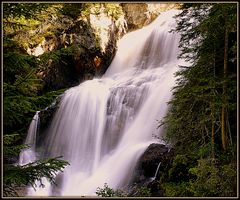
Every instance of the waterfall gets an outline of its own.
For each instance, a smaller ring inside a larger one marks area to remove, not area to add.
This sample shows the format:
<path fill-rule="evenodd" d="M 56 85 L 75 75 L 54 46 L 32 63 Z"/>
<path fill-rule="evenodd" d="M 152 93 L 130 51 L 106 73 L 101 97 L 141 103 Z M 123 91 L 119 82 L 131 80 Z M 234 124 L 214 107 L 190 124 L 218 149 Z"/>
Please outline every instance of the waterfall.
<path fill-rule="evenodd" d="M 36 142 L 38 127 L 40 122 L 39 113 L 41 111 L 37 111 L 34 116 L 31 122 L 29 127 L 27 136 L 25 141 L 24 144 L 28 146 L 25 150 L 24 148 L 20 153 L 19 158 L 19 165 L 21 165 L 22 166 L 33 162 L 36 161 L 38 156 L 36 152 Z M 49 190 L 47 193 L 47 189 L 45 189 L 41 187 L 40 186 L 41 183 L 39 181 L 35 181 L 35 183 L 38 187 L 35 189 L 34 189 L 31 187 L 28 188 L 28 195 L 42 196 L 43 195 L 49 194 Z M 42 183 L 47 187 L 45 188 L 50 188 L 50 184 L 46 178 L 42 178 Z"/>
<path fill-rule="evenodd" d="M 159 169 L 161 165 L 161 163 L 160 161 L 158 165 L 154 176 L 153 179 L 154 181 L 156 179 Z"/>
<path fill-rule="evenodd" d="M 36 137 L 39 121 L 39 111 L 37 111 L 32 120 L 29 127 L 27 137 L 24 144 L 28 146 L 29 147 L 25 149 L 20 152 L 19 161 L 19 165 L 23 165 L 27 164 L 36 160 L 36 153 L 35 149 L 36 145 Z"/>
<path fill-rule="evenodd" d="M 176 26 L 175 19 L 172 17 L 180 11 L 172 10 L 161 14 L 153 23 L 139 30 L 127 34 L 118 42 L 118 50 L 112 63 L 102 78 L 97 78 L 86 81 L 75 87 L 71 88 L 65 92 L 61 100 L 58 110 L 55 114 L 47 133 L 43 146 L 44 151 L 41 156 L 44 157 L 50 157 L 63 156 L 63 159 L 70 163 L 63 172 L 56 177 L 57 185 L 49 186 L 45 187 L 46 192 L 40 195 L 53 196 L 72 196 L 95 195 L 97 187 L 103 187 L 106 182 L 111 188 L 118 189 L 126 189 L 131 182 L 134 169 L 140 157 L 151 143 L 156 143 L 156 139 L 151 135 L 161 135 L 163 130 L 157 129 L 158 121 L 164 117 L 168 108 L 167 103 L 171 98 L 171 90 L 175 83 L 175 79 L 174 75 L 182 61 L 176 58 L 179 51 L 178 47 L 180 36 L 176 33 L 170 33 L 169 31 Z M 32 196 L 38 196 L 33 191 Z"/>

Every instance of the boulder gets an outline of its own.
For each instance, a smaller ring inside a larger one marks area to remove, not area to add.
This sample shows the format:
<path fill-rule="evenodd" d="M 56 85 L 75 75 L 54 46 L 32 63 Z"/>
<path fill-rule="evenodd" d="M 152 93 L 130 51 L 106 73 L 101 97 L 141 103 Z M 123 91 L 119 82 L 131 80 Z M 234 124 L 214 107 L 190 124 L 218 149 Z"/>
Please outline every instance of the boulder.
<path fill-rule="evenodd" d="M 158 167 L 160 164 L 158 172 L 160 172 L 162 168 L 163 170 L 168 164 L 170 159 L 169 159 L 172 155 L 173 154 L 173 150 L 163 144 L 158 144 L 154 143 L 156 144 L 151 144 L 140 158 L 138 162 L 138 169 L 142 171 L 142 175 L 144 175 L 144 177 L 149 178 L 154 177 Z M 158 173 L 156 178 L 159 177 L 159 173 Z"/>
<path fill-rule="evenodd" d="M 132 194 L 137 191 L 136 190 L 141 187 L 146 187 L 150 189 L 151 191 L 151 195 L 154 196 L 162 196 L 162 192 L 163 192 L 159 183 L 159 181 L 165 174 L 168 170 L 172 164 L 172 159 L 174 155 L 174 150 L 166 145 L 154 143 L 154 144 L 149 145 L 149 146 L 140 158 L 135 169 L 135 173 L 133 182 L 132 187 L 130 190 L 131 195 Z"/>

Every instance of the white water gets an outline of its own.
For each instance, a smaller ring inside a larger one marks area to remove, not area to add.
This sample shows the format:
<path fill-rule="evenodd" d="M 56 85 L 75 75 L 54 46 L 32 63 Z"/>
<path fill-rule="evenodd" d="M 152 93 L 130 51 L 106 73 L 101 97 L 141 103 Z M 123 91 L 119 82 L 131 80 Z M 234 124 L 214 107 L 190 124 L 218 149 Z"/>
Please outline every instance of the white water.
<path fill-rule="evenodd" d="M 154 176 L 153 179 L 154 181 L 156 179 L 159 169 L 161 165 L 161 163 L 160 161 L 158 165 Z"/>
<path fill-rule="evenodd" d="M 174 72 L 176 72 L 181 61 L 177 59 L 178 52 L 179 34 L 169 32 L 175 25 L 175 20 L 171 17 L 179 11 L 172 10 L 161 14 L 152 24 L 140 30 L 127 34 L 119 41 L 117 53 L 112 63 L 104 76 L 100 79 L 95 79 L 87 81 L 66 91 L 60 103 L 60 107 L 56 113 L 47 134 L 44 145 L 45 153 L 41 156 L 48 157 L 61 156 L 71 164 L 65 169 L 63 174 L 59 174 L 57 178 L 57 186 L 50 186 L 49 184 L 41 190 L 41 196 L 72 196 L 95 195 L 97 187 L 103 187 L 105 182 L 112 188 L 126 189 L 129 183 L 131 183 L 133 171 L 139 158 L 151 143 L 157 142 L 153 135 L 162 135 L 162 129 L 157 129 L 158 123 L 165 115 L 167 111 L 167 103 L 171 98 L 171 89 L 175 83 Z M 30 192 L 29 195 L 38 196 L 38 193 Z"/>
<path fill-rule="evenodd" d="M 40 122 L 39 113 L 41 111 L 37 111 L 32 120 L 29 127 L 27 137 L 24 143 L 24 144 L 28 146 L 28 147 L 20 152 L 19 159 L 19 163 L 17 163 L 21 166 L 23 166 L 25 165 L 33 162 L 36 161 L 38 156 L 36 152 L 36 140 L 38 128 Z M 37 188 L 35 191 L 32 187 L 29 187 L 28 190 L 28 195 L 42 196 L 46 195 L 46 191 L 48 191 L 44 188 L 38 187 Z M 42 180 L 43 185 L 44 183 L 47 189 L 48 188 L 50 187 L 50 184 L 45 177 Z M 40 186 L 40 182 L 38 181 L 37 181 L 34 183 L 38 186 Z"/>
<path fill-rule="evenodd" d="M 39 121 L 39 111 L 37 111 L 32 120 L 29 127 L 27 137 L 24 144 L 28 146 L 29 147 L 21 151 L 19 158 L 19 165 L 22 165 L 20 166 L 27 164 L 36 160 L 36 153 L 35 149 L 36 145 L 36 137 Z"/>

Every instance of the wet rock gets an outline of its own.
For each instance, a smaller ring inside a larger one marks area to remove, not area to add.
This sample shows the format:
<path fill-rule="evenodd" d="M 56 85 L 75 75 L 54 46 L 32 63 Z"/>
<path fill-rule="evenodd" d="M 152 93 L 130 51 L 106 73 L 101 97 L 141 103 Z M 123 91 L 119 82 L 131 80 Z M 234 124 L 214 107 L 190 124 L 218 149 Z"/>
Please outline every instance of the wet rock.
<path fill-rule="evenodd" d="M 44 52 L 55 50 L 58 50 L 57 57 L 58 55 L 58 59 L 49 59 L 45 65 L 41 67 L 40 71 L 38 72 L 39 78 L 43 79 L 44 85 L 42 91 L 43 93 L 54 90 L 71 87 L 76 85 L 84 79 L 86 73 L 95 74 L 95 66 L 93 61 L 95 55 L 99 54 L 100 50 L 97 48 L 97 44 L 93 30 L 89 24 L 82 20 L 77 21 L 73 23 L 73 21 L 69 20 L 68 26 L 62 25 L 64 26 L 59 25 L 58 29 L 55 31 L 55 35 L 50 36 L 46 39 L 44 44 L 42 44 L 42 48 Z M 59 22 L 59 24 L 63 23 L 63 19 Z M 65 21 L 68 18 L 64 17 Z"/>
<path fill-rule="evenodd" d="M 47 132 L 47 130 L 49 127 L 51 123 L 54 116 L 54 115 L 59 107 L 59 105 L 62 95 L 61 95 L 56 98 L 56 99 L 52 104 L 43 110 L 39 112 L 40 123 L 39 124 L 37 135 L 37 145 L 40 145 L 43 141 L 46 136 Z"/>
<path fill-rule="evenodd" d="M 139 160 L 138 166 L 139 164 L 139 169 L 141 169 L 144 176 L 147 177 L 154 177 L 155 174 L 158 166 L 160 164 L 159 172 L 163 168 L 168 164 L 169 158 L 171 151 L 166 145 L 160 144 L 151 144 L 144 153 Z"/>
<path fill-rule="evenodd" d="M 151 144 L 140 158 L 137 164 L 135 171 L 135 177 L 133 181 L 134 188 L 133 186 L 132 188 L 132 192 L 136 191 L 137 189 L 138 188 L 144 186 L 150 189 L 151 191 L 152 196 L 162 196 L 163 192 L 159 183 L 161 176 L 164 176 L 172 164 L 172 159 L 174 154 L 174 150 L 163 144 Z"/>
<path fill-rule="evenodd" d="M 77 85 L 79 82 L 79 77 L 77 73 L 77 71 L 74 66 L 73 57 L 71 56 L 66 56 L 66 59 L 68 59 L 68 64 L 64 63 L 50 60 L 49 61 L 46 68 L 38 73 L 39 77 L 40 78 L 44 81 L 43 86 L 43 88 L 41 92 L 43 93 L 55 90 L 66 88 Z"/>

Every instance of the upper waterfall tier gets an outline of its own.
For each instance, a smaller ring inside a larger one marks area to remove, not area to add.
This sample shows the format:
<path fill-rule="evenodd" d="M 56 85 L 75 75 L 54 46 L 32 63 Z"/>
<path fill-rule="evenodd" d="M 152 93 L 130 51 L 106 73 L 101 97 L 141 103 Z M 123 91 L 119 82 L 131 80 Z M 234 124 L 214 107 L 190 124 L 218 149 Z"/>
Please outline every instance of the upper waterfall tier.
<path fill-rule="evenodd" d="M 161 14 L 157 19 L 147 26 L 139 30 L 127 34 L 119 41 L 118 46 L 118 50 L 115 56 L 113 61 L 103 77 L 110 77 L 116 73 L 121 73 L 125 70 L 133 68 L 155 68 L 160 67 L 169 62 L 173 62 L 177 60 L 177 55 L 179 51 L 178 46 L 180 35 L 168 32 L 175 27 L 175 19 L 171 17 L 180 12 L 177 10 L 171 10 Z"/>

